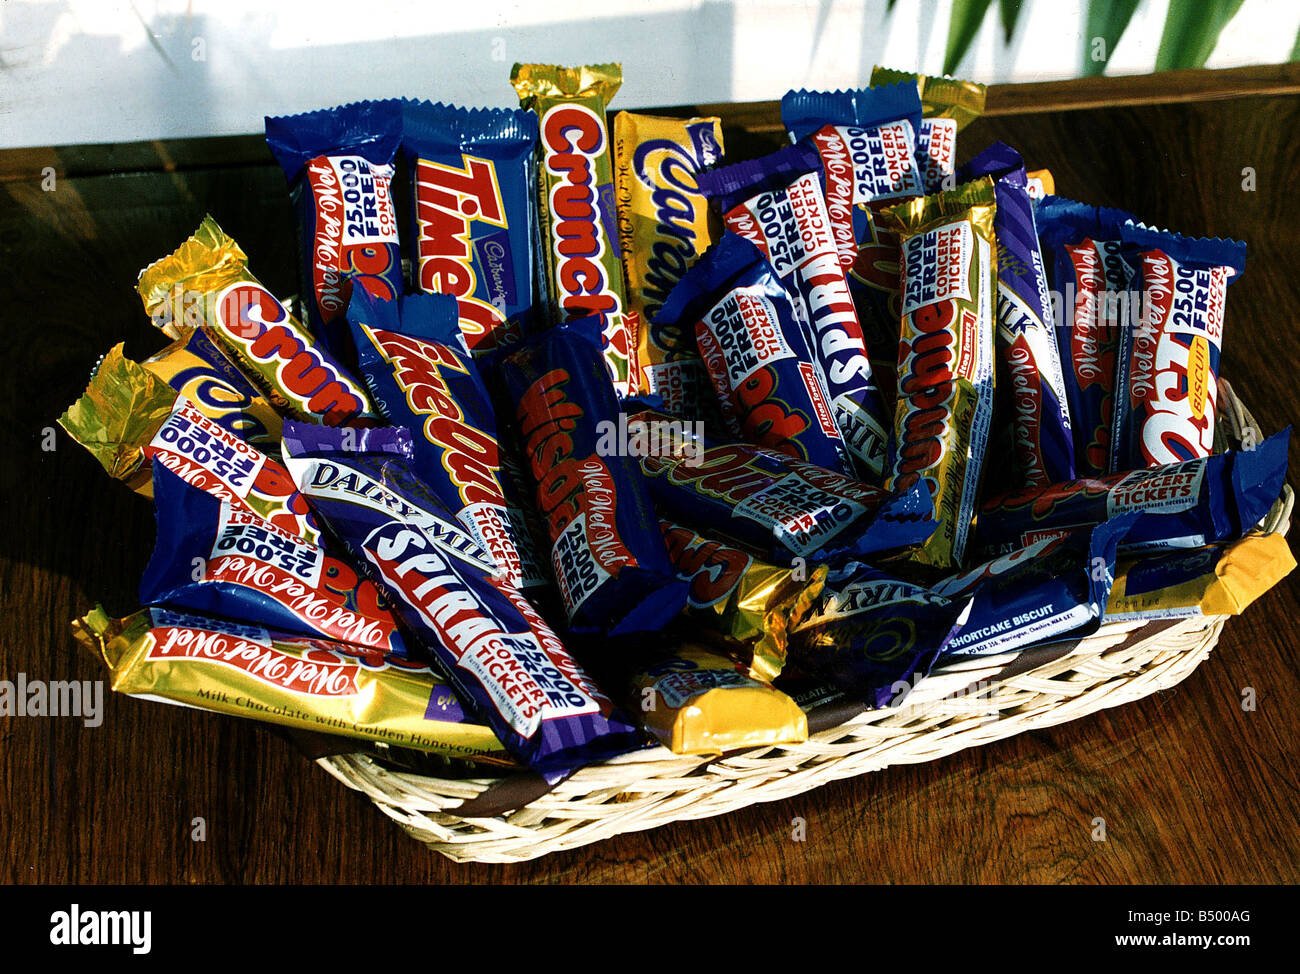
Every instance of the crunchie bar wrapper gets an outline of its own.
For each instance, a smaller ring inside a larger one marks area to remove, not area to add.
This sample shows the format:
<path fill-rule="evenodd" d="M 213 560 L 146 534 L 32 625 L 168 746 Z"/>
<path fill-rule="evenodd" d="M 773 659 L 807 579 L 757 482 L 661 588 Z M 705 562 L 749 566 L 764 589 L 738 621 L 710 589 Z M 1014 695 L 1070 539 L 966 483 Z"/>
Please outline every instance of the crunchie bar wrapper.
<path fill-rule="evenodd" d="M 976 506 L 994 406 L 994 342 L 997 263 L 993 225 L 995 210 L 993 181 L 986 177 L 948 192 L 912 200 L 880 212 L 882 223 L 900 233 L 902 262 L 902 316 L 898 371 L 898 398 L 894 420 L 894 453 L 889 485 L 899 491 L 922 483 L 931 497 L 940 527 L 917 555 L 920 562 L 938 567 L 961 567 Z"/>
<path fill-rule="evenodd" d="M 470 350 L 475 355 L 518 340 L 535 326 L 532 247 L 535 180 L 532 158 L 537 141 L 537 117 L 522 109 L 470 109 L 409 99 L 402 102 L 402 145 L 411 176 L 413 210 L 408 246 L 413 287 L 421 291 L 447 294 L 456 298 L 461 331 Z"/>
<path fill-rule="evenodd" d="M 628 303 L 619 245 L 613 169 L 605 109 L 623 82 L 620 64 L 589 65 L 573 68 L 536 64 L 515 64 L 510 78 L 524 108 L 535 111 L 539 120 L 538 164 L 540 232 L 552 321 L 557 322 L 596 315 L 600 322 L 603 354 L 616 394 L 621 398 L 636 394 L 639 371 L 636 357 L 638 322 Z"/>
<path fill-rule="evenodd" d="M 287 416 L 335 425 L 376 420 L 376 414 L 362 386 L 339 363 L 248 270 L 246 255 L 209 215 L 196 232 L 173 253 L 142 270 L 137 287 L 148 315 L 173 338 L 186 326 L 203 327 L 210 338 L 277 410 Z"/>
<path fill-rule="evenodd" d="M 277 633 L 259 625 L 220 620 L 161 608 L 147 609 L 121 620 L 113 620 L 99 607 L 71 624 L 77 640 L 105 661 L 112 675 L 111 689 L 120 693 L 298 728 L 459 757 L 486 759 L 496 764 L 513 763 L 492 730 L 468 715 L 451 686 L 421 662 L 399 660 L 373 649 L 328 640 Z"/>
<path fill-rule="evenodd" d="M 689 330 L 659 320 L 660 309 L 689 266 L 718 238 L 718 222 L 696 182 L 698 173 L 721 159 L 723 147 L 720 119 L 715 117 L 678 119 L 619 112 L 613 123 L 615 180 L 619 219 L 619 238 L 630 311 L 638 316 L 636 392 L 662 397 L 665 411 L 690 419 L 700 418 L 713 405 L 707 377 Z"/>
<path fill-rule="evenodd" d="M 124 357 L 120 343 L 107 353 L 93 375 L 83 396 L 65 411 L 59 421 L 66 431 L 95 457 L 109 474 L 143 496 L 152 496 L 152 463 L 154 459 L 189 483 L 238 508 L 260 516 L 290 534 L 315 543 L 320 533 L 305 499 L 298 492 L 286 468 L 207 416 L 192 402 L 178 394 L 142 366 Z"/>
<path fill-rule="evenodd" d="M 916 82 L 922 103 L 924 117 L 918 130 L 917 159 L 928 195 L 953 187 L 955 183 L 946 182 L 955 174 L 957 133 L 984 112 L 986 87 L 974 82 L 904 72 L 877 66 L 873 68 L 870 83 L 874 86 L 909 81 Z"/>

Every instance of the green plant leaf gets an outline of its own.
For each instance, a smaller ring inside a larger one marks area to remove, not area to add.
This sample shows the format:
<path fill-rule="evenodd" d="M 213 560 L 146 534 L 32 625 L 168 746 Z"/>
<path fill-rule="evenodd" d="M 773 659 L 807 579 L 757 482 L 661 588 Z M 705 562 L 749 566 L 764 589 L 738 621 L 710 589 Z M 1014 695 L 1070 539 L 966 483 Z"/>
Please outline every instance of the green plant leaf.
<path fill-rule="evenodd" d="M 1169 6 L 1154 69 L 1158 72 L 1177 69 L 1202 67 L 1211 55 L 1223 29 L 1241 7 L 1244 0 L 1170 0 Z"/>
<path fill-rule="evenodd" d="M 1087 13 L 1084 39 L 1083 76 L 1098 76 L 1102 74 L 1120 39 L 1129 24 L 1140 0 L 1090 0 Z M 1093 42 L 1097 38 L 1102 38 L 1105 49 L 1106 60 L 1096 61 L 1092 58 Z"/>
<path fill-rule="evenodd" d="M 1022 0 L 999 0 L 1000 14 L 1004 32 L 1004 39 L 1006 44 L 1010 44 L 1022 7 Z"/>
<path fill-rule="evenodd" d="M 953 0 L 943 70 L 944 75 L 951 75 L 956 69 L 969 48 L 980 26 L 992 0 Z"/>
<path fill-rule="evenodd" d="M 1289 60 L 1293 62 L 1300 61 L 1300 31 L 1298 31 L 1295 43 Z"/>

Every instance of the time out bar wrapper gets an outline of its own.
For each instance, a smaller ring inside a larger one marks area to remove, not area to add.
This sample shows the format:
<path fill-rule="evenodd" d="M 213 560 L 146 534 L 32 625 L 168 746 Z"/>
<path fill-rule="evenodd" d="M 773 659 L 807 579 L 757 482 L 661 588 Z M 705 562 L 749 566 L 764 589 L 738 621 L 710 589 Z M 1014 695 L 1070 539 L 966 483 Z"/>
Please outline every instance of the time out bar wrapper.
<path fill-rule="evenodd" d="M 203 326 L 212 340 L 277 409 L 288 416 L 334 425 L 376 419 L 376 414 L 362 386 L 335 359 L 248 270 L 246 255 L 209 215 L 196 232 L 173 253 L 142 270 L 137 287 L 147 313 L 167 333 L 176 337 L 183 326 Z"/>
<path fill-rule="evenodd" d="M 413 467 L 419 477 L 492 556 L 512 586 L 524 591 L 547 584 L 513 479 L 503 471 L 496 422 L 489 395 L 463 337 L 455 299 L 446 294 L 416 294 L 386 302 L 360 292 L 354 296 L 348 315 L 361 376 L 389 423 L 408 427 L 412 433 Z"/>
<path fill-rule="evenodd" d="M 344 318 L 354 285 L 359 285 L 377 297 L 395 297 L 402 292 L 402 268 L 392 187 L 394 162 L 402 132 L 400 105 L 396 100 L 359 102 L 297 115 L 265 118 L 266 143 L 284 171 L 297 219 L 301 292 L 309 331 L 335 352 L 346 347 Z"/>
<path fill-rule="evenodd" d="M 720 120 L 715 117 L 678 119 L 619 112 L 613 120 L 614 160 L 620 246 L 630 311 L 635 312 L 640 323 L 635 360 L 637 364 L 636 392 L 663 397 L 665 411 L 694 420 L 712 404 L 707 378 L 689 330 L 658 320 L 661 306 L 696 257 L 705 252 L 718 235 L 717 219 L 697 185 L 697 173 L 719 161 L 723 152 Z"/>
<path fill-rule="evenodd" d="M 798 143 L 765 156 L 701 173 L 698 185 L 720 211 L 728 229 L 750 240 L 769 261 L 795 300 L 812 358 L 831 399 L 831 414 L 860 478 L 879 483 L 886 468 L 889 439 L 881 393 L 873 381 L 863 334 L 839 259 L 819 175 L 821 164 L 815 148 Z"/>
<path fill-rule="evenodd" d="M 1221 347 L 1228 284 L 1240 278 L 1245 266 L 1246 244 L 1222 239 L 1198 239 L 1131 224 L 1121 228 L 1122 249 L 1136 272 L 1136 287 L 1141 296 L 1141 312 L 1135 327 L 1121 329 L 1116 382 L 1116 406 L 1112 423 L 1111 472 L 1208 456 L 1213 450 Z"/>
<path fill-rule="evenodd" d="M 694 336 L 719 403 L 724 424 L 730 435 L 848 475 L 851 470 L 848 454 L 831 413 L 828 395 L 819 371 L 811 363 L 811 355 L 796 315 L 796 307 L 769 262 L 749 240 L 729 231 L 686 273 L 661 310 L 659 320 Z"/>
<path fill-rule="evenodd" d="M 390 745 L 465 757 L 511 762 L 492 730 L 468 717 L 451 687 L 422 663 L 396 661 L 379 651 L 332 641 L 274 633 L 265 628 L 154 608 L 114 621 L 99 607 L 72 624 L 76 639 L 103 659 L 112 673 L 111 689 L 121 693 L 324 733 L 385 742 Z"/>
<path fill-rule="evenodd" d="M 870 82 L 874 86 L 910 81 L 916 82 L 922 103 L 923 117 L 917 137 L 917 160 L 922 172 L 927 194 L 932 194 L 945 189 L 945 180 L 954 175 L 956 164 L 956 137 L 960 130 L 984 112 L 986 89 L 984 85 L 972 82 L 900 71 L 877 66 L 873 69 Z"/>
<path fill-rule="evenodd" d="M 548 295 L 555 322 L 596 315 L 600 319 L 603 355 L 618 397 L 635 395 L 639 371 L 636 357 L 638 323 L 628 303 L 620 252 L 610 140 L 606 122 L 606 108 L 622 84 L 621 64 L 588 65 L 574 68 L 536 64 L 515 64 L 510 78 L 524 108 L 534 110 L 539 118 L 538 162 L 540 234 L 545 263 Z"/>
<path fill-rule="evenodd" d="M 749 673 L 753 678 L 769 682 L 778 676 L 786 660 L 789 631 L 807 614 L 824 586 L 828 570 L 825 565 L 805 570 L 769 565 L 743 549 L 705 537 L 691 529 L 665 520 L 662 525 L 671 558 L 681 578 L 690 580 L 688 615 L 696 622 L 737 643 L 743 653 L 749 654 Z"/>
<path fill-rule="evenodd" d="M 532 207 L 535 187 L 532 158 L 537 140 L 537 117 L 522 109 L 468 109 L 407 99 L 402 103 L 403 125 L 402 143 L 412 179 L 413 220 L 409 246 L 413 284 L 421 291 L 449 294 L 457 299 L 460 327 L 471 352 L 476 355 L 520 338 L 533 327 Z"/>
<path fill-rule="evenodd" d="M 948 192 L 915 199 L 880 212 L 882 223 L 900 234 L 902 262 L 902 318 L 898 373 L 898 395 L 894 423 L 894 454 L 889 485 L 897 491 L 924 484 L 933 502 L 940 527 L 917 555 L 919 561 L 938 567 L 962 566 L 972 518 L 977 507 L 982 463 L 986 455 L 994 402 L 994 300 L 997 284 L 997 263 L 993 224 L 995 208 L 992 181 L 987 177 Z"/>
<path fill-rule="evenodd" d="M 1236 615 L 1291 572 L 1297 565 L 1283 534 L 1249 535 L 1235 542 L 1218 544 L 1194 550 L 1156 553 L 1120 561 L 1106 612 L 1106 621 L 1129 621 L 1207 615 Z"/>
<path fill-rule="evenodd" d="M 430 653 L 478 718 L 491 727 L 512 755 L 554 783 L 584 764 L 625 752 L 637 745 L 637 734 L 579 666 L 528 600 L 505 581 L 492 561 L 449 510 L 420 484 L 409 462 L 409 432 L 399 428 L 347 430 L 286 422 L 284 450 L 290 467 L 316 511 L 389 599 L 394 613 Z M 344 442 L 348 434 L 361 434 L 358 440 Z"/>
<path fill-rule="evenodd" d="M 675 754 L 717 754 L 738 749 L 805 742 L 808 736 L 807 716 L 787 694 L 743 672 L 743 667 L 728 658 L 693 644 L 655 655 L 630 678 L 627 697 L 648 730 Z"/>
<path fill-rule="evenodd" d="M 182 479 L 239 509 L 261 516 L 290 534 L 314 543 L 320 536 L 315 520 L 284 466 L 253 447 L 206 415 L 192 402 L 178 394 L 142 366 L 124 357 L 121 343 L 107 353 L 93 375 L 84 395 L 63 414 L 59 424 L 95 457 L 109 474 L 143 496 L 152 496 L 153 483 L 151 461 L 155 459 Z"/>
<path fill-rule="evenodd" d="M 254 622 L 282 632 L 336 640 L 408 656 L 406 641 L 380 592 L 346 561 L 257 517 L 188 484 L 154 461 L 154 497 L 158 532 L 154 550 L 138 589 L 141 604 Z"/>

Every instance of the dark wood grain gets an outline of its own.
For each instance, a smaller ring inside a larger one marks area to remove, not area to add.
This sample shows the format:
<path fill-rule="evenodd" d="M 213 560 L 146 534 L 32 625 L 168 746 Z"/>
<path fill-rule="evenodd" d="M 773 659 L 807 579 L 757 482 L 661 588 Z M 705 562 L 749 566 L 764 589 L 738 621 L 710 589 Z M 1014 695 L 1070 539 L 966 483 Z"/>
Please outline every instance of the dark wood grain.
<path fill-rule="evenodd" d="M 454 865 L 413 842 L 364 798 L 343 788 L 279 737 L 247 721 L 107 696 L 103 726 L 91 730 L 74 719 L 0 718 L 0 880 L 15 882 L 791 883 L 836 882 L 1292 883 L 1300 879 L 1300 788 L 1296 773 L 1300 704 L 1299 579 L 1294 574 L 1230 624 L 1212 657 L 1177 688 L 1130 705 L 923 765 L 898 767 L 717 818 L 676 824 L 515 866 Z M 101 600 L 113 613 L 126 614 L 153 541 L 151 505 L 108 480 L 93 460 L 60 433 L 54 452 L 41 451 L 42 433 L 78 393 L 96 356 L 119 339 L 138 357 L 161 347 L 131 288 L 139 268 L 182 240 L 209 208 L 250 254 L 255 272 L 276 292 L 295 290 L 290 215 L 279 169 L 218 153 L 207 166 L 198 150 L 182 154 L 187 165 L 119 175 L 89 168 L 42 192 L 39 168 L 0 184 L 1 276 L 0 482 L 6 499 L 0 514 L 0 678 L 102 679 L 104 670 L 68 636 L 67 621 Z M 1268 432 L 1296 421 L 1300 370 L 1300 102 L 1284 77 L 1275 92 L 1225 100 L 1003 114 L 977 121 L 961 137 L 967 156 L 996 137 L 1020 147 L 1030 165 L 1051 167 L 1062 195 L 1128 208 L 1149 222 L 1193 233 L 1242 237 L 1249 245 L 1248 271 L 1230 292 L 1223 367 Z M 194 817 L 207 821 L 206 842 L 189 838 Z M 1069 93 L 1055 86 L 1042 90 L 1062 109 Z M 1240 707 L 1244 687 L 1257 691 L 1257 710 Z M 1107 841 L 1091 839 L 1096 817 L 1106 819 Z M 807 841 L 791 840 L 796 817 L 806 821 Z M 1242 191 L 1244 167 L 1255 170 L 1257 189 Z M 1095 89 L 1081 86 L 1080 103 L 1096 101 Z"/>

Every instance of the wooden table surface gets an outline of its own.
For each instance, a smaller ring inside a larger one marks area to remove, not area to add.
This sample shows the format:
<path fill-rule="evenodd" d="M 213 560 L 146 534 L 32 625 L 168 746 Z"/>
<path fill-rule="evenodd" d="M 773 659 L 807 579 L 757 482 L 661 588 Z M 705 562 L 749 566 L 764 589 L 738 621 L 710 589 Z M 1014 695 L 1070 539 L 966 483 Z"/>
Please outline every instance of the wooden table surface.
<path fill-rule="evenodd" d="M 102 726 L 87 729 L 78 718 L 0 718 L 0 879 L 9 882 L 405 882 L 884 882 L 1275 883 L 1300 881 L 1300 788 L 1297 784 L 1297 732 L 1300 728 L 1300 573 L 1294 574 L 1228 625 L 1216 651 L 1182 685 L 1133 704 L 921 765 L 898 767 L 710 820 L 671 825 L 515 866 L 456 865 L 414 843 L 361 795 L 348 791 L 280 738 L 249 721 L 107 695 Z M 0 679 L 97 680 L 106 674 L 69 636 L 68 621 L 100 601 L 117 616 L 135 609 L 135 588 L 154 541 L 151 504 L 110 480 L 89 455 L 58 430 L 53 451 L 44 449 L 57 416 L 78 395 L 97 356 L 120 339 L 135 358 L 161 347 L 132 290 L 138 269 L 180 243 L 209 209 L 249 253 L 253 271 L 277 294 L 296 291 L 291 220 L 283 179 L 256 138 L 0 153 L 0 363 L 0 479 L 4 500 L 0 514 Z M 963 159 L 998 137 L 1020 148 L 1030 166 L 1051 168 L 1061 195 L 1126 208 L 1152 224 L 1248 241 L 1247 273 L 1231 287 L 1222 366 L 1268 433 L 1294 422 L 1300 409 L 1300 74 L 1292 67 L 992 89 L 989 113 L 960 137 Z M 751 145 L 773 136 L 771 104 L 730 108 L 729 117 L 761 131 Z M 1093 818 L 1106 819 L 1107 841 L 1093 842 Z M 792 840 L 793 819 L 806 820 L 806 841 Z M 1255 688 L 1257 708 L 1242 710 L 1246 687 Z M 206 822 L 205 842 L 190 837 L 199 816 Z M 52 192 L 41 186 L 46 165 L 56 173 Z M 733 130 L 732 149 L 751 147 Z"/>

